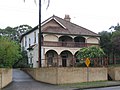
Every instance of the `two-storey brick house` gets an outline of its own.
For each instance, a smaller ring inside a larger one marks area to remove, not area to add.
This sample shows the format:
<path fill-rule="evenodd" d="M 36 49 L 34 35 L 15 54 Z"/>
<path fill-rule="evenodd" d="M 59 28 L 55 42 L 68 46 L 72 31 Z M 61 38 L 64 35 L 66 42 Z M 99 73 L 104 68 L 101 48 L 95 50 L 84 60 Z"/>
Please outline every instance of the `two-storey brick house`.
<path fill-rule="evenodd" d="M 70 18 L 69 15 L 65 15 L 65 18 L 63 19 L 54 15 L 53 16 L 49 18 L 43 22 L 42 22 L 41 26 L 42 36 L 42 46 L 41 51 L 42 65 L 43 67 L 48 66 L 64 66 L 62 67 L 70 66 L 74 66 L 76 62 L 76 55 L 80 48 L 87 47 L 93 45 L 99 45 L 99 35 L 83 27 L 82 27 L 70 22 Z M 37 25 L 36 27 L 22 35 L 21 38 L 21 47 L 25 47 L 23 48 L 28 51 L 29 63 L 34 67 L 38 67 L 38 37 L 39 29 Z"/>

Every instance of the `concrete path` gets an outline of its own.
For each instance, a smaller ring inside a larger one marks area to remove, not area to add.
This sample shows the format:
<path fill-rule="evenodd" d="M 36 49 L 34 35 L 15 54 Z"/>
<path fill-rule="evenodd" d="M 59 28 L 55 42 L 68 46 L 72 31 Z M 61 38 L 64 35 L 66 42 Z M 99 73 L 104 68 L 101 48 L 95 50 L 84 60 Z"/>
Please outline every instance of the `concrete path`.
<path fill-rule="evenodd" d="M 28 75 L 24 72 L 18 69 L 14 69 L 13 72 L 13 82 L 2 90 L 75 90 L 72 88 L 66 87 L 62 87 L 55 85 L 47 84 L 39 82 L 38 82 L 34 80 Z"/>

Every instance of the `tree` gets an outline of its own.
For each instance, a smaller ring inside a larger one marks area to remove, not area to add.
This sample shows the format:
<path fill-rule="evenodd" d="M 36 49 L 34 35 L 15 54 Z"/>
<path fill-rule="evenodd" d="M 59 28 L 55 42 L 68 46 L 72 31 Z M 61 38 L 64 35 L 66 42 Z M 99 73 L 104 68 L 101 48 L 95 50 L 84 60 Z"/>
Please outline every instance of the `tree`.
<path fill-rule="evenodd" d="M 20 36 L 26 32 L 32 29 L 32 27 L 28 25 L 20 25 L 18 26 L 17 26 L 13 28 L 16 32 L 14 36 L 13 35 L 13 40 L 20 41 Z"/>
<path fill-rule="evenodd" d="M 32 27 L 28 25 L 20 25 L 13 28 L 16 32 L 17 30 L 17 32 L 19 36 L 32 29 Z"/>
<path fill-rule="evenodd" d="M 21 60 L 18 60 L 14 63 L 13 67 L 16 68 L 28 68 L 29 66 L 28 62 L 28 58 L 27 51 L 22 50 L 24 51 L 21 52 L 22 58 L 19 59 Z"/>
<path fill-rule="evenodd" d="M 3 31 L 4 35 L 5 36 L 6 36 L 12 39 L 12 40 L 16 40 L 16 38 L 17 34 L 16 36 L 17 33 L 18 32 L 11 27 L 9 26 L 7 27 L 4 29 L 3 28 L 4 33 Z"/>
<path fill-rule="evenodd" d="M 19 41 L 20 40 L 20 36 L 26 32 L 32 29 L 32 27 L 28 25 L 21 25 L 17 26 L 13 28 L 9 26 L 4 29 L 0 29 L 0 35 L 2 36 L 6 36 L 10 38 L 15 41 Z"/>
<path fill-rule="evenodd" d="M 101 35 L 100 40 L 100 46 L 104 51 L 108 57 L 109 57 L 112 51 L 112 47 L 111 49 L 112 45 L 111 41 L 112 35 L 112 33 L 111 32 L 103 31 L 101 32 L 99 32 L 100 37 Z"/>
<path fill-rule="evenodd" d="M 109 61 L 109 63 L 117 64 L 116 63 L 116 59 L 114 59 L 120 55 L 119 51 L 120 53 L 120 26 L 118 22 L 116 26 L 112 26 L 109 28 L 111 31 L 112 32 L 103 31 L 98 34 L 101 35 L 100 41 L 100 45 L 101 47 L 104 51 L 108 57 Z"/>
<path fill-rule="evenodd" d="M 89 46 L 91 47 L 87 47 L 80 49 L 78 53 L 77 52 L 77 57 L 79 61 L 79 63 L 76 63 L 80 66 L 81 63 L 81 66 L 85 66 L 84 60 L 86 60 L 86 58 L 90 58 L 90 60 L 91 64 L 90 62 L 91 66 L 95 65 L 93 66 L 98 66 L 100 62 L 102 66 L 103 65 L 102 61 L 104 61 L 100 59 L 104 56 L 105 56 L 105 53 L 104 52 L 100 47 L 96 46 Z"/>
<path fill-rule="evenodd" d="M 16 31 L 11 27 L 9 26 L 4 29 L 0 29 L 1 36 L 5 36 L 12 37 L 10 36 L 15 35 Z"/>
<path fill-rule="evenodd" d="M 112 26 L 109 28 L 110 30 L 113 29 L 116 31 L 120 31 L 120 26 L 118 22 L 116 26 Z"/>
<path fill-rule="evenodd" d="M 113 32 L 113 34 L 111 40 L 112 46 L 113 52 L 112 50 L 113 56 L 113 63 L 116 64 L 117 62 L 118 61 L 120 64 L 120 60 L 119 62 L 118 60 L 116 62 L 116 58 L 120 58 L 120 52 L 119 54 L 120 50 L 120 31 L 117 31 Z"/>
<path fill-rule="evenodd" d="M 111 41 L 113 45 L 113 47 L 112 47 L 114 50 L 115 54 L 116 54 L 120 55 L 119 51 L 120 53 L 120 30 L 118 33 L 116 30 L 116 33 L 115 31 Z"/>
<path fill-rule="evenodd" d="M 10 39 L 9 38 L 0 36 L 0 67 L 12 67 L 12 66 L 15 62 L 17 60 L 22 57 L 21 55 L 20 48 L 19 44 L 18 44 Z"/>
<path fill-rule="evenodd" d="M 112 53 L 113 59 L 113 63 L 116 64 L 116 59 L 115 58 L 119 57 L 120 59 L 119 55 L 120 57 L 120 52 L 119 54 L 120 50 L 120 26 L 118 22 L 116 26 L 111 26 L 110 30 L 111 29 L 115 29 L 114 30 L 112 33 L 111 41 L 112 45 Z"/>
<path fill-rule="evenodd" d="M 103 50 L 99 47 L 95 46 L 89 46 L 91 47 L 87 47 L 80 49 L 78 53 L 77 52 L 77 57 L 79 60 L 78 66 L 79 64 L 80 66 L 80 61 L 81 63 L 82 61 L 81 66 L 85 66 L 84 61 L 86 58 L 90 58 L 91 63 L 89 64 L 96 66 L 98 66 L 98 62 L 100 61 L 102 63 L 101 59 L 99 60 L 97 59 L 104 56 L 105 56 L 105 54 Z"/>
<path fill-rule="evenodd" d="M 80 49 L 78 53 L 77 52 L 77 56 L 79 59 L 90 58 L 94 58 L 103 57 L 105 54 L 103 50 L 99 47 L 95 46 L 89 46 L 91 47 L 87 47 Z"/>

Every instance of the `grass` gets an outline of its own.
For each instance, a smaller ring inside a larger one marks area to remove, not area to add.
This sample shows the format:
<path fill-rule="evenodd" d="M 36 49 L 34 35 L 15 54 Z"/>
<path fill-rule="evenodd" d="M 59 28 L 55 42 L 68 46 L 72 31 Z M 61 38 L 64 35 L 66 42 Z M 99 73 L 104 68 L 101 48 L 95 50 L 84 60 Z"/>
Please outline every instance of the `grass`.
<path fill-rule="evenodd" d="M 69 87 L 76 88 L 82 88 L 80 89 L 85 88 L 99 87 L 104 87 L 109 86 L 113 85 L 111 86 L 116 85 L 120 85 L 120 82 L 115 82 L 117 81 L 113 82 L 115 81 L 96 81 L 92 82 L 87 82 L 79 83 L 67 84 L 63 84 L 59 86 Z"/>

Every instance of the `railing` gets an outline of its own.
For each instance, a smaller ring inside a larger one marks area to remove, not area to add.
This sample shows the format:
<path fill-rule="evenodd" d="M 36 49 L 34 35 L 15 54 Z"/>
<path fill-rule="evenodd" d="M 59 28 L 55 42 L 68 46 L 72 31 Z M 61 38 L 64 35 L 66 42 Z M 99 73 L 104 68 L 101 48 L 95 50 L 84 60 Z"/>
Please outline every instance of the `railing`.
<path fill-rule="evenodd" d="M 82 59 L 72 58 L 45 58 L 47 59 L 42 59 L 43 65 L 43 67 L 86 67 L 85 62 L 86 58 Z M 108 66 L 108 60 L 110 60 L 106 57 L 103 57 L 99 58 L 90 58 L 90 67 L 99 67 Z"/>
<path fill-rule="evenodd" d="M 78 42 L 53 42 L 49 41 L 46 41 L 42 42 L 43 47 L 44 46 L 48 46 L 59 47 L 85 47 L 93 45 L 99 45 L 97 44 L 88 43 Z"/>

